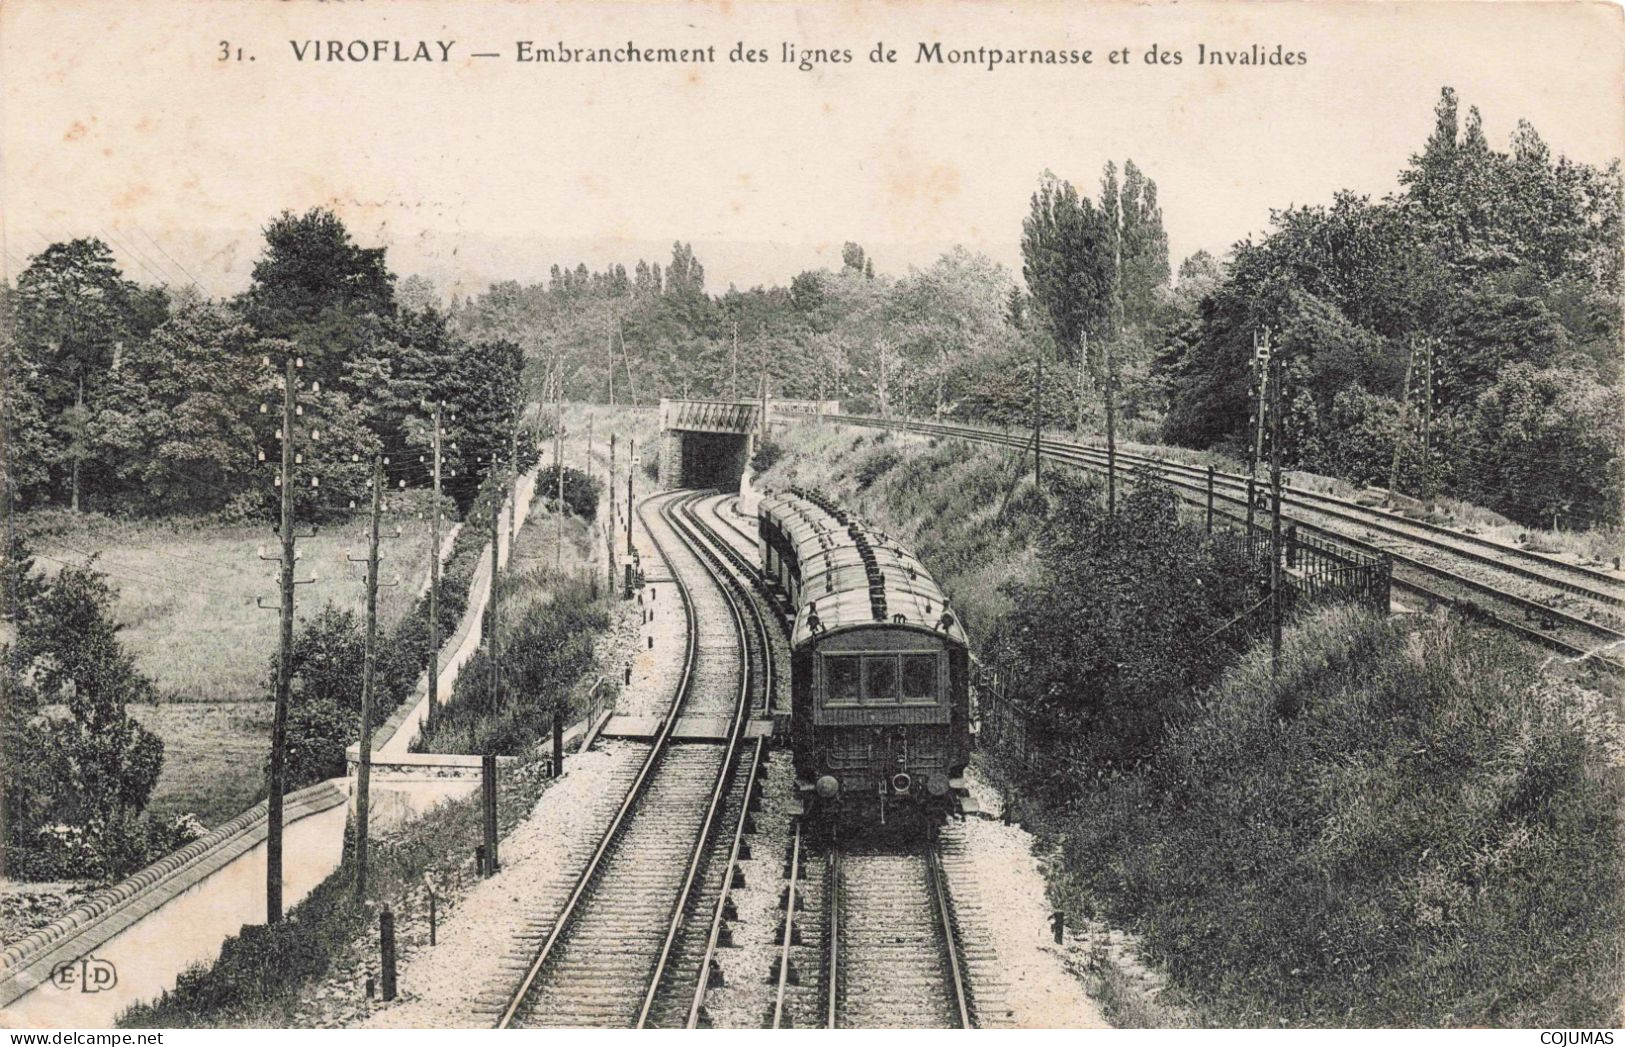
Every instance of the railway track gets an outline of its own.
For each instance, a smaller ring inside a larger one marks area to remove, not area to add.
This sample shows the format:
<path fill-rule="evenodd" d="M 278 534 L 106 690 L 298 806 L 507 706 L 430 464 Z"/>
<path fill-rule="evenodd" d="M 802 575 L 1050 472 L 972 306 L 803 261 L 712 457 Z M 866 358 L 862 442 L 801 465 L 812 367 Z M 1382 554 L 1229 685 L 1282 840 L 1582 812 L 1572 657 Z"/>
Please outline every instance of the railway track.
<path fill-rule="evenodd" d="M 950 904 L 935 843 L 903 852 L 891 847 L 833 845 L 825 857 L 824 1024 L 827 1028 L 973 1028 L 973 1014 Z"/>
<path fill-rule="evenodd" d="M 744 737 L 754 693 L 771 687 L 763 627 L 718 558 L 706 552 L 694 526 L 684 518 L 696 496 L 681 494 L 643 503 L 637 513 L 670 571 L 690 622 L 680 683 L 625 797 L 511 996 L 496 1026 L 637 1027 L 659 1024 L 693 1024 L 699 1021 L 709 960 L 721 935 L 720 912 L 740 849 L 763 744 Z M 728 721 L 725 743 L 673 741 L 681 717 L 719 717 Z"/>
<path fill-rule="evenodd" d="M 1287 488 L 1283 493 L 1283 515 L 1299 528 L 1392 560 L 1394 586 L 1430 602 L 1447 604 L 1566 658 L 1592 666 L 1614 676 L 1625 676 L 1625 662 L 1617 652 L 1625 652 L 1625 635 L 1610 624 L 1621 619 L 1611 608 L 1625 606 L 1625 587 L 1607 573 L 1322 494 Z M 914 432 L 990 443 L 1018 449 L 1031 449 L 1031 438 L 976 427 L 831 415 L 839 423 Z M 1120 461 L 1152 469 L 1189 503 L 1205 504 L 1207 470 L 1120 450 Z M 1073 442 L 1045 439 L 1040 446 L 1046 458 L 1098 472 L 1107 471 L 1105 451 Z M 1215 508 L 1216 514 L 1243 523 L 1247 502 L 1245 477 L 1215 471 L 1213 499 L 1242 512 Z M 1456 558 L 1450 567 L 1444 566 L 1433 557 Z"/>

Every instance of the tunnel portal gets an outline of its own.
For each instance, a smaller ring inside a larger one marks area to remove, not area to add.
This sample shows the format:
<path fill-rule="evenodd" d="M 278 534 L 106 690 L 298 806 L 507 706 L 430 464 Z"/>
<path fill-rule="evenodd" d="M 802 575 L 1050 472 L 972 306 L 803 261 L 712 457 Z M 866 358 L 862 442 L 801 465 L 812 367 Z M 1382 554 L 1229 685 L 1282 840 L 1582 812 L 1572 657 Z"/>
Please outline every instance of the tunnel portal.
<path fill-rule="evenodd" d="M 756 445 L 762 413 L 758 404 L 729 401 L 662 399 L 660 407 L 662 436 L 659 481 L 663 488 L 698 487 L 737 488 Z"/>

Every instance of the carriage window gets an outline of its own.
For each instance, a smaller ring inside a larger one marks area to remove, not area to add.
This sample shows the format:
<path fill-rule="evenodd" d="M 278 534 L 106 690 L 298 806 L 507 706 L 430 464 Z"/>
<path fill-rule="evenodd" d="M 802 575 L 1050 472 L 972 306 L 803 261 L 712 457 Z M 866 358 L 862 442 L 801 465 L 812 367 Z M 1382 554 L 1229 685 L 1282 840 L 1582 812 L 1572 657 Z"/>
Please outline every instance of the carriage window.
<path fill-rule="evenodd" d="M 825 704 L 846 703 L 858 703 L 860 688 L 860 659 L 855 656 L 825 656 L 823 660 L 826 692 Z"/>
<path fill-rule="evenodd" d="M 902 693 L 904 701 L 914 703 L 936 703 L 938 694 L 937 667 L 937 656 L 932 654 L 902 656 Z"/>
<path fill-rule="evenodd" d="M 897 658 L 885 654 L 884 656 L 871 656 L 863 658 L 864 678 L 864 703 L 869 704 L 896 703 L 899 699 Z"/>

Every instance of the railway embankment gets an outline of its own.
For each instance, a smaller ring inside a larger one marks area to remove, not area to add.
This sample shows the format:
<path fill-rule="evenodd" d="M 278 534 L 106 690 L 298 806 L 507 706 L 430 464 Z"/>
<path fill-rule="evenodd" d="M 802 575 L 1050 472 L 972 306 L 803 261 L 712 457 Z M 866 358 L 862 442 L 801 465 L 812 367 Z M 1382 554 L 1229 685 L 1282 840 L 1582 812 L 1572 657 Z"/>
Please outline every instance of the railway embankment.
<path fill-rule="evenodd" d="M 1018 656 L 1011 695 L 1030 719 L 1022 752 L 980 751 L 977 772 L 1000 798 L 1010 798 L 1045 867 L 1052 904 L 1066 915 L 1066 956 L 1115 1024 L 1602 1026 L 1620 1021 L 1622 868 L 1617 845 L 1625 769 L 1613 705 L 1513 639 L 1443 612 L 1388 617 L 1338 604 L 1309 609 L 1287 621 L 1279 670 L 1271 674 L 1269 642 L 1257 632 L 1178 686 L 1149 737 L 1111 706 L 1129 676 L 1160 672 L 1212 638 L 1157 634 L 1169 572 L 1131 548 L 1158 540 L 1142 521 L 1119 557 L 1086 512 L 1052 513 L 1052 487 L 1033 488 L 1030 465 L 1008 451 L 827 426 L 797 433 L 762 483 L 817 485 L 914 547 L 960 606 L 975 643 L 1007 642 Z M 1068 640 L 1044 647 L 1035 606 L 1055 615 Z"/>

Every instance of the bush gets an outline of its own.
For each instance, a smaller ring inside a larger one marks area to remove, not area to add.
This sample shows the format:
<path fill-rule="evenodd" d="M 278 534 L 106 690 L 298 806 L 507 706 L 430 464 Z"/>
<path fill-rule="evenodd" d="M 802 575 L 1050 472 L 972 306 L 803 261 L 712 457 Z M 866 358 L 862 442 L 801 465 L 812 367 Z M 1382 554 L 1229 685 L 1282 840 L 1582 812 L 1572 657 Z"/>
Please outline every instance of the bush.
<path fill-rule="evenodd" d="M 1022 666 L 1014 696 L 1034 715 L 1048 747 L 1028 784 L 1060 802 L 1081 787 L 1085 776 L 1133 766 L 1158 750 L 1166 730 L 1191 710 L 1196 696 L 1249 642 L 1245 621 L 1230 627 L 1257 599 L 1249 566 L 1240 553 L 1212 541 L 1201 526 L 1179 522 L 1175 494 L 1144 472 L 1120 494 L 1117 515 L 1106 515 L 1097 485 L 1079 483 L 1064 474 L 1055 478 L 1053 500 L 1041 531 L 1038 578 L 1010 586 L 1011 613 L 995 646 L 1008 651 L 1008 665 Z"/>
<path fill-rule="evenodd" d="M 781 445 L 773 441 L 763 441 L 751 457 L 750 466 L 753 473 L 758 475 L 771 467 L 782 458 L 784 450 Z"/>
<path fill-rule="evenodd" d="M 564 467 L 563 492 L 564 503 L 568 511 L 584 520 L 591 521 L 595 519 L 603 486 L 600 481 L 577 469 Z M 541 470 L 538 476 L 536 491 L 553 505 L 557 500 L 559 479 L 558 466 L 554 465 Z"/>
<path fill-rule="evenodd" d="M 114 589 L 93 567 L 64 566 L 49 582 L 33 576 L 33 559 L 22 540 L 14 538 L 8 548 L 6 583 L 16 642 L 0 647 L 0 670 L 7 674 L 6 700 L 0 710 L 0 762 L 6 806 L 3 848 L 7 873 L 28 878 L 114 878 L 136 870 L 151 859 L 151 829 L 142 815 L 163 764 L 163 742 L 128 715 L 128 703 L 154 703 L 157 691 L 121 644 L 113 614 Z M 63 705 L 66 716 L 45 716 L 44 708 Z"/>
<path fill-rule="evenodd" d="M 414 751 L 521 754 L 550 731 L 552 713 L 571 715 L 566 701 L 580 680 L 594 665 L 594 638 L 610 624 L 602 601 L 593 599 L 586 584 L 574 579 L 554 579 L 556 590 L 551 600 L 528 608 L 518 624 L 504 631 L 502 672 L 496 712 L 492 712 L 490 690 L 491 665 L 486 647 L 476 651 L 458 677 L 454 693 L 414 745 Z"/>
<path fill-rule="evenodd" d="M 1621 865 L 1617 848 L 1622 775 L 1601 758 L 1613 729 L 1578 688 L 1552 681 L 1506 639 L 1477 635 L 1458 622 L 1431 619 L 1396 625 L 1350 607 L 1321 610 L 1287 632 L 1280 677 L 1271 679 L 1267 649 L 1256 650 L 1224 678 L 1194 718 L 1174 727 L 1153 765 L 1108 782 L 1053 825 L 1062 834 L 1070 904 L 1099 903 L 1109 919 L 1136 927 L 1148 951 L 1223 1024 L 1580 1027 L 1614 1025 L 1620 1020 Z"/>
<path fill-rule="evenodd" d="M 856 482 L 858 490 L 865 490 L 870 487 L 886 473 L 903 461 L 902 453 L 888 448 L 877 451 L 866 458 L 858 468 L 856 474 Z"/>

